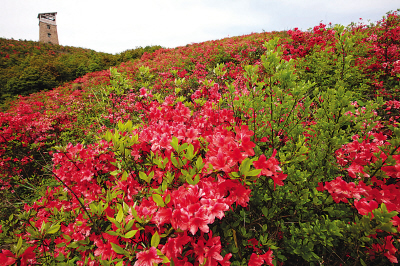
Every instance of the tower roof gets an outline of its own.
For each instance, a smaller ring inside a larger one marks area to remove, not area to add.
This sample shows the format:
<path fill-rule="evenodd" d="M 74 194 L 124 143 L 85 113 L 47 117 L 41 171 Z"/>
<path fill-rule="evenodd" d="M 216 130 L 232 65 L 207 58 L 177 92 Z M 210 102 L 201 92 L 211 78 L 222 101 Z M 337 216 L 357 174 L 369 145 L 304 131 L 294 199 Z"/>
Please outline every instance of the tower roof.
<path fill-rule="evenodd" d="M 37 18 L 41 17 L 39 16 L 42 15 L 55 15 L 58 13 L 56 12 L 47 12 L 45 13 L 39 13 Z"/>

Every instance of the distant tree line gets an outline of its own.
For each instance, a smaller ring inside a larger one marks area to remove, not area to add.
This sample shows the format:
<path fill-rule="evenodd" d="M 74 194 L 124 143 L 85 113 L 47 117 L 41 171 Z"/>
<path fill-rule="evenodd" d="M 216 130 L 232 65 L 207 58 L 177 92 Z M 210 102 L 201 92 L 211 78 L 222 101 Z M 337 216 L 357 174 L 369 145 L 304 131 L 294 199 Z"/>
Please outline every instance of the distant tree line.
<path fill-rule="evenodd" d="M 145 52 L 150 53 L 162 48 L 161 46 L 155 46 L 137 47 L 134 49 L 130 49 L 115 55 L 96 51 L 88 49 L 22 40 L 17 40 L 0 38 L 0 109 L 8 101 L 12 100 L 18 95 L 28 95 L 43 90 L 48 90 L 58 86 L 65 82 L 73 80 L 90 72 L 100 71 L 120 64 L 120 63 L 140 58 Z"/>

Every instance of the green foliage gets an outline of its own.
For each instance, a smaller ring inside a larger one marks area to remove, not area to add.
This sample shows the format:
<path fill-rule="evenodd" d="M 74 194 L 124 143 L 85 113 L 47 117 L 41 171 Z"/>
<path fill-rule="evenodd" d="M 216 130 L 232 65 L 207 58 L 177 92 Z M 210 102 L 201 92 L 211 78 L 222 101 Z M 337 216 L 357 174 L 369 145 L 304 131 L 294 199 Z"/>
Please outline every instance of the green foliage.
<path fill-rule="evenodd" d="M 90 72 L 100 71 L 130 60 L 138 59 L 145 53 L 151 53 L 163 47 L 160 46 L 146 46 L 145 48 L 139 47 L 114 55 L 81 48 L 70 47 L 30 41 L 19 41 L 1 38 L 0 39 L 0 102 L 2 109 L 6 109 L 8 105 L 4 104 L 8 99 L 18 95 L 28 95 L 40 91 L 52 89 L 68 81 L 73 80 Z"/>
<path fill-rule="evenodd" d="M 365 33 L 354 34 L 350 27 L 346 28 L 341 25 L 336 25 L 333 29 L 335 32 L 334 38 L 335 45 L 333 49 L 328 49 L 327 47 L 315 46 L 312 52 L 306 56 L 298 59 L 296 63 L 299 77 L 302 80 L 308 80 L 314 83 L 322 91 L 329 89 L 336 89 L 341 86 L 351 91 L 358 93 L 359 98 L 366 98 L 365 94 L 370 88 L 366 81 L 367 77 L 362 68 L 357 66 L 354 58 L 364 57 L 368 56 L 366 47 L 363 45 L 357 45 L 362 38 L 365 38 Z"/>
<path fill-rule="evenodd" d="M 350 206 L 334 204 L 331 197 L 315 189 L 319 182 L 330 181 L 342 174 L 336 162 L 335 151 L 350 141 L 352 136 L 356 134 L 362 136 L 371 130 L 378 118 L 372 111 L 382 104 L 382 100 L 364 102 L 365 110 L 359 117 L 352 116 L 357 110 L 351 103 L 357 99 L 350 90 L 346 91 L 343 86 L 343 80 L 335 77 L 342 74 L 338 70 L 331 80 L 333 89 L 326 88 L 320 89 L 317 83 L 306 82 L 295 74 L 292 61 L 285 61 L 280 58 L 281 53 L 277 38 L 265 44 L 267 51 L 261 58 L 263 69 L 250 65 L 244 67 L 245 72 L 247 93 L 243 93 L 239 99 L 234 96 L 235 89 L 233 85 L 227 84 L 229 92 L 224 95 L 224 103 L 229 106 L 242 121 L 246 121 L 254 133 L 255 151 L 257 155 L 265 154 L 268 159 L 274 149 L 278 150 L 279 159 L 287 176 L 284 186 L 275 187 L 271 179 L 261 176 L 252 187 L 252 195 L 249 208 L 235 211 L 228 220 L 238 221 L 225 226 L 224 231 L 234 230 L 238 243 L 253 238 L 258 239 L 262 244 L 275 249 L 278 258 L 294 260 L 294 257 L 288 258 L 288 254 L 300 257 L 308 262 L 322 262 L 324 257 L 334 260 L 331 254 L 333 247 L 359 251 L 357 236 L 349 240 L 347 234 L 355 228 L 346 226 L 351 220 L 353 211 Z M 229 251 L 234 253 L 235 259 L 240 259 L 240 255 L 246 252 L 240 243 L 236 247 L 231 244 Z M 359 232 L 365 231 L 365 226 L 357 225 Z M 371 121 L 366 126 L 364 121 Z M 217 67 L 215 73 L 221 72 Z"/>
<path fill-rule="evenodd" d="M 143 48 L 144 47 L 137 47 L 134 49 L 129 49 L 116 55 L 118 63 L 119 62 L 120 63 L 130 61 L 137 59 L 140 59 L 144 53 L 151 53 L 155 52 L 155 51 L 163 48 L 162 46 L 156 45 L 154 46 L 147 46 Z"/>

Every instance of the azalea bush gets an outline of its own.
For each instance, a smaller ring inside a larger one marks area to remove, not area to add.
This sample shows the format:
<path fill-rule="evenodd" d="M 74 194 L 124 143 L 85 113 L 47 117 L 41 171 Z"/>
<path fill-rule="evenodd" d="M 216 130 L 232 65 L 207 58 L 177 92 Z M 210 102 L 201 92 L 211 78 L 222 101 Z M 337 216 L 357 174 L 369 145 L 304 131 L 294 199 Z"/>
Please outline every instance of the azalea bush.
<path fill-rule="evenodd" d="M 326 26 L 322 24 L 305 33 L 299 30 L 254 34 L 146 53 L 139 59 L 109 70 L 91 73 L 53 90 L 18 98 L 0 117 L 1 194 L 0 265 L 313 265 L 389 264 L 398 262 L 400 212 L 399 197 L 400 148 L 399 111 L 396 64 L 400 59 L 395 35 L 400 25 L 397 13 L 393 12 L 375 25 Z M 370 71 L 377 62 L 391 68 L 383 74 Z M 387 46 L 387 56 L 380 56 Z M 381 37 L 369 37 L 371 32 Z M 394 36 L 385 39 L 387 32 Z M 383 82 L 384 89 L 376 89 Z"/>

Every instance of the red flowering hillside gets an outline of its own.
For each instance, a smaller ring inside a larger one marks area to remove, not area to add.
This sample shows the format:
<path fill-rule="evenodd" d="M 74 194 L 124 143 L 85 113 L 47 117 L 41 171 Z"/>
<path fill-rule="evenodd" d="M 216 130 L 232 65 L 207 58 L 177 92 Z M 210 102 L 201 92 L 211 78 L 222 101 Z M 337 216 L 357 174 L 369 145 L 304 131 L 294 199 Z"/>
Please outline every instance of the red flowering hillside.
<path fill-rule="evenodd" d="M 400 65 L 400 19 L 396 13 L 391 13 L 375 25 L 352 24 L 346 27 L 319 25 L 310 31 L 295 30 L 248 35 L 144 53 L 140 60 L 124 63 L 116 68 L 88 74 L 53 90 L 22 97 L 11 104 L 8 111 L 0 114 L 0 167 L 2 203 L 0 237 L 0 265 L 318 265 L 384 265 L 398 263 L 400 219 L 399 175 L 400 169 L 399 91 Z"/>

